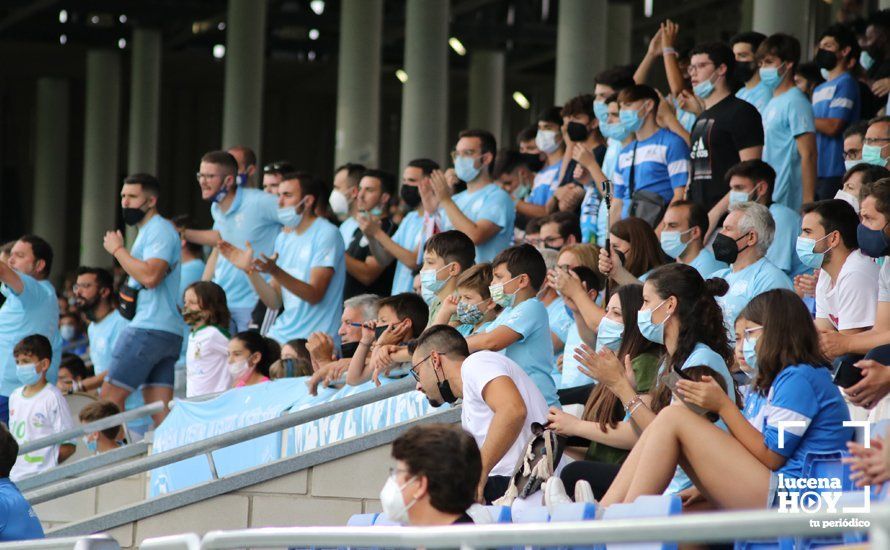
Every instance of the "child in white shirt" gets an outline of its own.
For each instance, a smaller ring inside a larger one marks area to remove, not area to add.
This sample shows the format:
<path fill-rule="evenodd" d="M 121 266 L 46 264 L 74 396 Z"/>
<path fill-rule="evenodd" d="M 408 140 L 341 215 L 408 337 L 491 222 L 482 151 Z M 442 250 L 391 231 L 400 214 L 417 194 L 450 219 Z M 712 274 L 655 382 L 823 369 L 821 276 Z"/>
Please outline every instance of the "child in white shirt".
<path fill-rule="evenodd" d="M 192 397 L 225 391 L 231 387 L 232 380 L 227 367 L 227 350 L 229 339 L 230 314 L 226 304 L 226 295 L 222 288 L 216 284 L 208 281 L 200 281 L 192 284 L 184 291 L 183 319 L 190 327 L 186 355 L 186 396 Z"/>
<path fill-rule="evenodd" d="M 50 366 L 52 355 L 52 348 L 48 339 L 41 335 L 31 335 L 21 340 L 13 350 L 18 378 L 23 385 L 13 391 L 9 399 L 10 415 L 10 430 L 19 446 L 72 429 L 74 425 L 69 408 L 63 396 L 56 386 L 46 382 L 46 373 Z M 69 458 L 75 451 L 76 442 L 65 442 L 19 455 L 9 477 L 13 482 L 50 469 Z"/>

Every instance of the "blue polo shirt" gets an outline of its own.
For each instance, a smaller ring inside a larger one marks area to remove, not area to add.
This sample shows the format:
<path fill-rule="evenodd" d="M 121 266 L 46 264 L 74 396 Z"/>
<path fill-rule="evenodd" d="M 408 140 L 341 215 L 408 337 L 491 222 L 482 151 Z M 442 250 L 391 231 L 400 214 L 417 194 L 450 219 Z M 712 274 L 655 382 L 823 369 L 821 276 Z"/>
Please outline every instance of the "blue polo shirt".
<path fill-rule="evenodd" d="M 0 395 L 7 397 L 21 385 L 17 377 L 13 351 L 16 344 L 25 337 L 34 334 L 41 334 L 50 340 L 53 353 L 50 369 L 47 374 L 47 379 L 54 384 L 56 380 L 61 356 L 62 340 L 58 329 L 59 311 L 56 293 L 51 283 L 45 280 L 39 281 L 28 275 L 18 273 L 23 283 L 23 290 L 19 295 L 4 284 L 0 289 L 6 300 L 0 310 L 0 367 L 2 367 L 2 381 L 0 381 Z"/>
<path fill-rule="evenodd" d="M 795 85 L 790 89 L 770 100 L 763 112 L 764 138 L 763 159 L 777 172 L 772 200 L 797 211 L 801 209 L 802 202 L 802 183 L 801 160 L 796 141 L 797 136 L 815 131 L 813 108 L 806 96 Z"/>
<path fill-rule="evenodd" d="M 487 220 L 498 226 L 500 230 L 490 239 L 484 243 L 476 245 L 476 263 L 492 261 L 496 255 L 512 244 L 515 218 L 515 206 L 509 195 L 498 184 L 490 183 L 473 192 L 466 190 L 455 195 L 452 200 L 465 216 L 475 223 L 481 220 Z M 443 212 L 443 229 L 448 230 L 454 229 L 453 224 Z"/>
<path fill-rule="evenodd" d="M 813 92 L 812 101 L 814 118 L 823 118 L 840 119 L 844 121 L 846 127 L 851 123 L 857 121 L 860 115 L 860 98 L 858 82 L 849 73 L 845 72 L 836 78 L 825 82 L 817 86 Z M 822 178 L 832 178 L 844 176 L 845 168 L 843 152 L 843 131 L 832 137 L 817 131 L 816 138 L 818 155 L 817 160 L 817 177 Z"/>
<path fill-rule="evenodd" d="M 322 218 L 317 218 L 302 235 L 293 231 L 280 233 L 276 240 L 274 250 L 279 254 L 278 265 L 291 276 L 308 284 L 313 268 L 332 268 L 334 272 L 324 296 L 318 304 L 310 304 L 289 291 L 282 286 L 281 291 L 284 310 L 276 319 L 268 335 L 282 344 L 296 338 L 307 338 L 314 332 L 323 332 L 336 338 L 342 311 L 345 276 L 345 254 L 343 242 L 337 227 Z"/>
<path fill-rule="evenodd" d="M 619 156 L 616 170 L 613 177 L 616 197 L 623 200 L 623 218 L 628 215 L 631 203 L 630 185 L 631 165 L 634 164 L 634 183 L 635 191 L 645 190 L 657 193 L 662 196 L 666 204 L 672 200 L 674 189 L 686 186 L 689 178 L 690 160 L 690 149 L 682 138 L 669 130 L 661 128 L 644 141 L 635 141 L 623 147 Z"/>
<path fill-rule="evenodd" d="M 735 341 L 734 323 L 739 314 L 751 299 L 765 292 L 775 289 L 784 289 L 793 290 L 793 285 L 787 274 L 777 267 L 768 258 L 762 258 L 756 262 L 736 272 L 731 267 L 713 274 L 713 277 L 723 278 L 729 285 L 728 293 L 721 297 L 717 297 L 717 301 L 721 307 L 730 340 Z"/>
<path fill-rule="evenodd" d="M 10 542 L 44 538 L 44 533 L 39 520 L 31 505 L 27 501 L 13 482 L 6 478 L 0 478 L 0 542 Z"/>
<path fill-rule="evenodd" d="M 183 330 L 183 321 L 179 311 L 177 298 L 181 277 L 181 242 L 180 237 L 173 224 L 159 215 L 154 215 L 140 230 L 130 252 L 133 257 L 144 262 L 154 258 L 167 262 L 168 270 L 160 284 L 151 289 L 143 288 L 141 284 L 132 277 L 128 279 L 128 285 L 134 288 L 139 288 L 136 313 L 130 324 L 131 328 L 163 331 L 181 335 Z"/>
<path fill-rule="evenodd" d="M 526 202 L 537 205 L 545 205 L 559 186 L 560 178 L 559 176 L 562 165 L 562 160 L 553 165 L 545 167 L 536 174 L 534 179 L 532 192 L 526 200 Z"/>
<path fill-rule="evenodd" d="M 217 203 L 211 204 L 211 214 L 214 220 L 213 228 L 219 232 L 224 240 L 242 249 L 246 242 L 250 242 L 256 256 L 262 254 L 271 255 L 276 237 L 282 228 L 277 216 L 277 197 L 253 188 L 238 187 L 233 201 L 227 212 L 223 212 Z M 254 308 L 259 298 L 249 281 L 248 275 L 233 265 L 223 256 L 219 255 L 212 280 L 226 291 L 227 304 L 230 309 Z"/>
<path fill-rule="evenodd" d="M 412 211 L 405 216 L 396 231 L 392 236 L 392 240 L 397 244 L 408 250 L 417 250 L 423 238 L 423 227 L 424 217 L 416 211 Z M 391 295 L 407 292 L 413 292 L 413 281 L 414 277 L 412 273 L 413 269 L 407 266 L 398 260 L 395 260 L 397 265 L 394 274 Z"/>

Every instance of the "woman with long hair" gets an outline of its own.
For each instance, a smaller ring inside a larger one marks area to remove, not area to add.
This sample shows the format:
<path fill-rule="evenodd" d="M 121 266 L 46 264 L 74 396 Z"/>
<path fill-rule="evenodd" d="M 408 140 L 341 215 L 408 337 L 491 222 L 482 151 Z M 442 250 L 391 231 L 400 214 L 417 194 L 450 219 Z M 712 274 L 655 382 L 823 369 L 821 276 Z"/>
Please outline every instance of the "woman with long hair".
<path fill-rule="evenodd" d="M 739 509 L 769 506 L 775 497 L 772 487 L 780 494 L 802 474 L 806 454 L 844 450 L 853 430 L 842 425 L 849 417 L 847 407 L 837 387 L 833 384 L 828 361 L 820 349 L 817 331 L 806 307 L 792 291 L 777 289 L 759 295 L 750 302 L 740 315 L 744 320 L 744 351 L 747 364 L 756 369 L 744 413 L 710 377 L 698 382 L 679 380 L 676 393 L 682 400 L 717 414 L 727 427 L 728 432 L 716 427 L 704 417 L 681 405 L 667 407 L 648 425 L 602 501 L 605 506 L 618 502 L 633 502 L 639 495 L 660 494 L 667 487 L 677 466 L 682 465 L 704 497 L 716 508 Z M 788 420 L 796 421 L 795 425 L 781 425 Z"/>
<path fill-rule="evenodd" d="M 610 250 L 601 249 L 598 261 L 599 270 L 605 275 L 619 285 L 643 282 L 655 268 L 666 264 L 668 260 L 660 246 L 660 242 L 653 229 L 647 222 L 639 218 L 631 217 L 619 221 L 613 224 L 610 229 Z"/>

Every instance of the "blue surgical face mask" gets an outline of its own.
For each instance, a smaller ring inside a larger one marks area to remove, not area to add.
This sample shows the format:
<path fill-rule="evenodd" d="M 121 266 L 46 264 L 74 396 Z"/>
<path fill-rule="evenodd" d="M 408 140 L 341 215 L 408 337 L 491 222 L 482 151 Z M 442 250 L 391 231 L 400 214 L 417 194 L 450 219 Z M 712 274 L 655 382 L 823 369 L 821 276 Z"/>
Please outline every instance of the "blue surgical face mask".
<path fill-rule="evenodd" d="M 37 371 L 36 363 L 29 363 L 31 364 L 16 365 L 16 374 L 18 379 L 23 385 L 28 386 L 36 384 L 40 379 L 40 375 Z"/>
<path fill-rule="evenodd" d="M 304 202 L 304 199 L 294 207 L 290 206 L 286 206 L 278 209 L 277 214 L 279 222 L 286 227 L 296 227 L 301 223 L 303 214 L 296 212 Z"/>
<path fill-rule="evenodd" d="M 481 170 L 482 169 L 475 166 L 475 158 L 468 156 L 458 156 L 454 162 L 455 173 L 460 180 L 466 182 L 471 182 L 477 178 Z"/>
<path fill-rule="evenodd" d="M 879 258 L 890 254 L 890 241 L 885 234 L 884 230 L 886 226 L 879 230 L 873 230 L 860 223 L 857 228 L 857 240 L 860 250 L 865 254 L 873 258 Z"/>
<path fill-rule="evenodd" d="M 701 82 L 693 87 L 693 93 L 697 96 L 702 99 L 706 99 L 713 93 L 714 89 L 714 84 L 710 78 Z"/>
<path fill-rule="evenodd" d="M 462 324 L 475 325 L 479 323 L 484 318 L 484 314 L 478 306 L 487 300 L 483 300 L 477 303 L 470 303 L 462 301 L 458 302 L 457 307 L 457 315 L 458 319 Z"/>
<path fill-rule="evenodd" d="M 72 341 L 76 336 L 76 329 L 74 325 L 62 325 L 59 329 L 61 337 L 66 341 Z"/>
<path fill-rule="evenodd" d="M 784 75 L 780 76 L 778 67 L 760 67 L 759 72 L 761 80 L 769 89 L 773 90 L 777 88 L 781 82 Z"/>
<path fill-rule="evenodd" d="M 751 194 L 743 191 L 737 191 L 731 190 L 729 196 L 729 202 L 730 206 L 740 203 L 747 202 L 751 199 Z"/>
<path fill-rule="evenodd" d="M 510 294 L 505 294 L 505 286 L 519 277 L 517 276 L 504 283 L 500 283 L 489 286 L 489 292 L 492 299 L 496 304 L 504 308 L 512 307 L 515 302 L 516 294 L 520 290 L 518 289 Z"/>
<path fill-rule="evenodd" d="M 88 439 L 89 436 L 84 435 L 82 440 L 88 451 L 92 454 L 97 454 L 98 450 L 98 440 L 92 440 Z"/>
<path fill-rule="evenodd" d="M 678 231 L 662 231 L 660 241 L 662 250 L 671 258 L 679 258 L 688 246 L 688 242 L 684 243 L 682 240 L 682 236 L 692 231 L 692 228 L 682 232 Z"/>
<path fill-rule="evenodd" d="M 615 123 L 601 122 L 600 127 L 601 133 L 606 137 L 620 141 L 624 141 L 631 132 L 620 122 Z"/>
<path fill-rule="evenodd" d="M 622 125 L 630 132 L 637 132 L 643 123 L 643 119 L 640 113 L 641 110 L 623 109 L 619 112 L 619 118 Z"/>
<path fill-rule="evenodd" d="M 753 373 L 757 371 L 756 340 L 745 337 L 743 341 L 743 356 L 749 368 L 749 373 Z"/>
<path fill-rule="evenodd" d="M 438 273 L 446 269 L 452 264 L 450 263 L 439 269 L 429 269 L 420 272 L 421 280 L 421 291 L 422 297 L 428 305 L 436 299 L 438 293 L 447 283 L 450 280 L 451 276 L 443 280 L 438 280 Z"/>
<path fill-rule="evenodd" d="M 647 310 L 639 310 L 637 322 L 641 333 L 646 339 L 658 344 L 664 344 L 664 333 L 665 325 L 671 315 L 669 315 L 659 324 L 653 323 L 652 318 L 653 313 L 664 305 L 668 301 L 666 300 L 653 309 Z"/>
<path fill-rule="evenodd" d="M 600 322 L 597 332 L 597 336 L 595 350 L 600 351 L 603 347 L 607 347 L 613 351 L 617 352 L 620 347 L 622 340 L 624 327 L 623 323 L 612 320 L 607 317 L 603 317 Z"/>
<path fill-rule="evenodd" d="M 857 159 L 855 160 L 845 160 L 844 163 L 845 167 L 845 171 L 848 171 L 854 167 L 864 162 L 862 159 Z"/>
<path fill-rule="evenodd" d="M 862 157 L 861 162 L 883 167 L 887 165 L 887 160 L 882 157 L 881 154 L 882 147 L 873 145 L 865 144 L 862 149 Z"/>
<path fill-rule="evenodd" d="M 608 108 L 606 102 L 602 101 L 595 101 L 593 104 L 593 108 L 596 119 L 597 118 L 601 125 L 606 123 L 608 119 Z"/>
<path fill-rule="evenodd" d="M 799 258 L 804 265 L 811 268 L 820 268 L 824 261 L 824 256 L 830 249 L 820 253 L 814 251 L 816 244 L 829 236 L 827 235 L 821 239 L 816 240 L 800 236 L 796 240 L 796 251 Z"/>
<path fill-rule="evenodd" d="M 568 305 L 564 305 L 564 309 L 568 317 L 573 321 L 575 320 L 575 315 L 574 313 Z"/>
<path fill-rule="evenodd" d="M 560 142 L 557 138 L 557 132 L 553 130 L 544 130 L 538 129 L 535 139 L 535 143 L 539 150 L 548 155 L 553 153 L 559 149 Z"/>
<path fill-rule="evenodd" d="M 874 65 L 875 61 L 873 57 L 865 50 L 862 50 L 860 56 L 859 61 L 863 68 L 867 71 Z"/>

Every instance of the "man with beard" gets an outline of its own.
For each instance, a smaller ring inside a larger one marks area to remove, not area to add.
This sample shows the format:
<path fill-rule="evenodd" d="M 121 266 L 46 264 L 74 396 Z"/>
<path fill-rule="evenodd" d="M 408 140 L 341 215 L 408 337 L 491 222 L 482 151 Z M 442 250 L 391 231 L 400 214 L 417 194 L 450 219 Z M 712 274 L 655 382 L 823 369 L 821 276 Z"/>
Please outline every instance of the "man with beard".
<path fill-rule="evenodd" d="M 53 256 L 52 248 L 46 241 L 36 235 L 24 235 L 12 246 L 8 262 L 0 262 L 0 292 L 6 299 L 0 310 L 0 368 L 2 372 L 0 383 L 0 422 L 8 423 L 8 400 L 13 391 L 21 385 L 16 373 L 16 367 L 13 355 L 13 347 L 24 337 L 34 334 L 41 334 L 49 339 L 53 349 L 51 365 L 46 377 L 50 383 L 55 384 L 61 357 L 62 340 L 58 328 L 59 310 L 55 289 L 47 279 L 51 271 Z"/>

